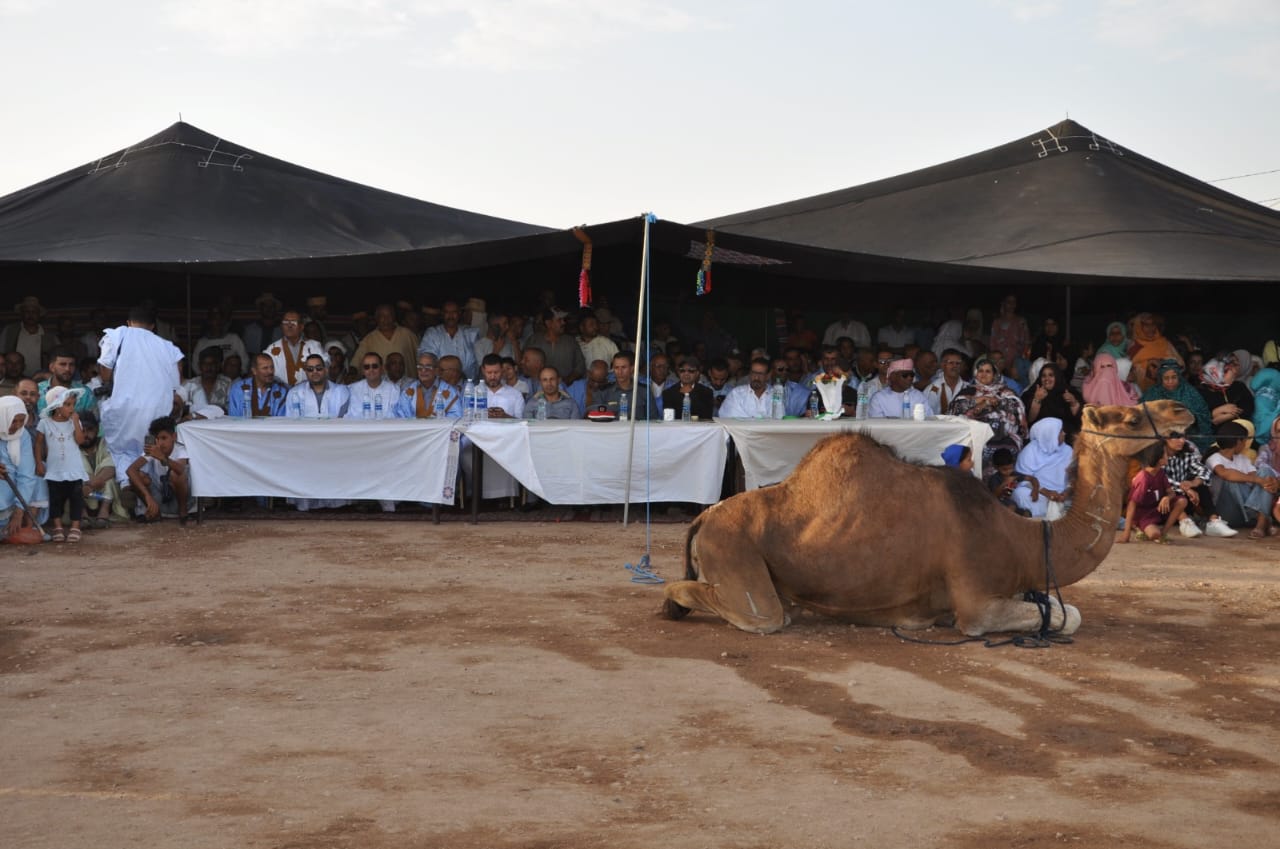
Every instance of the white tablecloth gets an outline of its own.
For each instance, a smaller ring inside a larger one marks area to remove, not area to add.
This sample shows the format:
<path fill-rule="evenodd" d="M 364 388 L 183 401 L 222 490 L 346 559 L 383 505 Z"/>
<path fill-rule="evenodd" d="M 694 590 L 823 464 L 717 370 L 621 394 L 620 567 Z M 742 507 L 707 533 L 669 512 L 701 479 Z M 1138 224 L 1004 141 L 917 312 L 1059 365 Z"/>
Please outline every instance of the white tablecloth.
<path fill-rule="evenodd" d="M 804 419 L 767 420 L 763 419 L 715 419 L 728 431 L 743 462 L 746 490 L 780 482 L 786 478 L 807 452 L 822 438 L 833 433 L 855 431 L 864 433 L 893 448 L 908 461 L 942 466 L 941 452 L 949 445 L 959 444 L 972 446 L 976 473 L 981 474 L 981 450 L 993 435 L 989 425 L 962 417 L 944 416 L 920 422 L 891 419 L 839 419 L 832 421 L 815 421 Z"/>
<path fill-rule="evenodd" d="M 614 504 L 626 501 L 628 423 L 555 420 L 540 422 L 491 420 L 468 425 L 467 434 L 481 450 L 508 471 L 529 490 L 552 504 Z M 630 499 L 634 504 L 648 500 L 711 504 L 719 500 L 727 451 L 726 431 L 712 423 L 640 423 L 636 424 Z"/>
<path fill-rule="evenodd" d="M 190 455 L 194 494 L 199 497 L 266 496 L 318 499 L 384 499 L 446 504 L 453 503 L 457 464 L 458 434 L 447 421 L 407 419 L 369 420 L 343 419 L 323 420 L 282 418 L 254 419 L 224 418 L 186 422 L 179 426 L 179 438 Z"/>

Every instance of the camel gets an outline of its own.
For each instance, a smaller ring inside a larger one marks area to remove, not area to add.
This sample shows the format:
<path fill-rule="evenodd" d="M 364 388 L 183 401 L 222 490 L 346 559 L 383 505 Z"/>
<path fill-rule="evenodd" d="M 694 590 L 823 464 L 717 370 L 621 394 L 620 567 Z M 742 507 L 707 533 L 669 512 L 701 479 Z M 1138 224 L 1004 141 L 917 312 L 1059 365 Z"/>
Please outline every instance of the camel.
<path fill-rule="evenodd" d="M 675 620 L 694 610 L 715 614 L 744 631 L 771 634 L 789 623 L 783 601 L 858 625 L 919 629 L 951 624 L 966 635 L 1039 630 L 1042 622 L 1040 607 L 1023 599 L 1023 592 L 1046 588 L 1045 532 L 1049 530 L 1050 557 L 1058 586 L 1072 585 L 1096 570 L 1111 549 L 1125 491 L 1128 459 L 1169 432 L 1190 428 L 1195 417 L 1177 401 L 1158 401 L 1135 407 L 1086 407 L 1074 454 L 1074 499 L 1066 515 L 1051 523 L 1021 517 L 1001 506 L 975 477 L 951 469 L 910 464 L 868 436 L 855 433 L 834 434 L 815 445 L 787 479 L 778 485 L 736 495 L 704 511 L 690 526 L 685 543 L 685 579 L 665 587 L 664 614 Z M 1053 600 L 1049 627 L 1066 634 L 1080 627 L 1079 610 Z"/>

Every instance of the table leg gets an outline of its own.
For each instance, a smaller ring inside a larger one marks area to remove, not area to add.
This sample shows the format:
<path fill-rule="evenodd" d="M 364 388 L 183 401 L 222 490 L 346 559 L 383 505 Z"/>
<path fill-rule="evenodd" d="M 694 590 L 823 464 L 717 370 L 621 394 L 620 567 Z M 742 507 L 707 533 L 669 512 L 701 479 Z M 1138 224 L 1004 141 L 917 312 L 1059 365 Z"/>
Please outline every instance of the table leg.
<path fill-rule="evenodd" d="M 478 524 L 478 514 L 483 486 L 483 463 L 484 455 L 473 441 L 471 446 L 473 462 L 472 466 L 473 470 L 472 513 L 471 524 Z"/>

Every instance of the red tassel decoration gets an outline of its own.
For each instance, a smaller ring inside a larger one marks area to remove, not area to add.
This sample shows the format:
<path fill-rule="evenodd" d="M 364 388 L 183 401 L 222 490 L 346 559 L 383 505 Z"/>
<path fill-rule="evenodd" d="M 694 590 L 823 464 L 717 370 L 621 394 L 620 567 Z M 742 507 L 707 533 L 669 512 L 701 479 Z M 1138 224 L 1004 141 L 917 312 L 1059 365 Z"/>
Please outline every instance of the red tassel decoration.
<path fill-rule="evenodd" d="M 581 267 L 578 283 L 578 293 L 579 307 L 584 308 L 590 305 L 592 298 L 590 283 L 590 274 L 592 251 L 592 241 L 583 227 L 573 228 L 573 233 L 583 245 L 583 251 Z"/>

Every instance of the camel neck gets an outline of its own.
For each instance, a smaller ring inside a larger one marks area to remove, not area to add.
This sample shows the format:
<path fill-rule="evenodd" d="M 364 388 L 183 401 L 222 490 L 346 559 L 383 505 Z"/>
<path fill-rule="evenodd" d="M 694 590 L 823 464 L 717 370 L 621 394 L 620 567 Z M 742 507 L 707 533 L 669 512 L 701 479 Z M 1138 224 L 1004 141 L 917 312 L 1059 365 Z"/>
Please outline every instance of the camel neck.
<path fill-rule="evenodd" d="M 1126 487 L 1127 456 L 1112 454 L 1102 448 L 1099 437 L 1080 434 L 1076 453 L 1077 471 L 1072 507 L 1063 519 L 1054 523 L 1052 549 L 1055 572 L 1060 585 L 1065 586 L 1079 581 L 1096 569 L 1112 547 Z"/>

